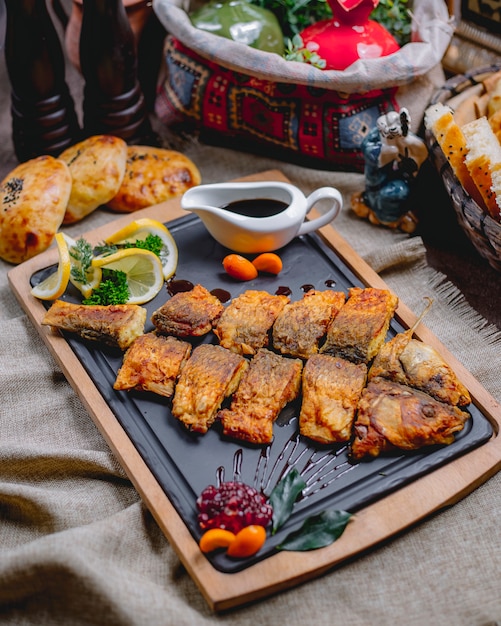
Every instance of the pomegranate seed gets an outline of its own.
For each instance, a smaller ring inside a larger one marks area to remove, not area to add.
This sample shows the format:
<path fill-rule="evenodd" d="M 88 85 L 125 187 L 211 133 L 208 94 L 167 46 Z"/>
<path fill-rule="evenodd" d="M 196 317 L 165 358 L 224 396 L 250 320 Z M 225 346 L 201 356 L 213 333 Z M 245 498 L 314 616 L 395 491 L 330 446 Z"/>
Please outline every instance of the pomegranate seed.
<path fill-rule="evenodd" d="M 250 525 L 257 525 L 265 527 L 269 524 L 272 518 L 272 508 L 267 502 L 264 496 L 259 493 L 256 489 L 244 483 L 235 481 L 223 482 L 219 487 L 211 485 L 205 488 L 196 501 L 199 513 L 198 518 L 200 526 L 203 530 L 214 528 L 220 528 L 231 531 L 236 534 L 243 528 Z"/>

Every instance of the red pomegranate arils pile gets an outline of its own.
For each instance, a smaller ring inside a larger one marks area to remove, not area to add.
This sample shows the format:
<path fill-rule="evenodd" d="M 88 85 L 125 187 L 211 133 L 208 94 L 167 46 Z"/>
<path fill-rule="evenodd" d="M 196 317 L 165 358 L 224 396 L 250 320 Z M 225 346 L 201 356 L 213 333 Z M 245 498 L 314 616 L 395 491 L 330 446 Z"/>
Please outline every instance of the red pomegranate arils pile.
<path fill-rule="evenodd" d="M 236 534 L 243 528 L 250 525 L 259 525 L 265 527 L 271 522 L 273 510 L 263 495 L 254 488 L 241 482 L 231 481 L 223 483 L 218 487 L 211 485 L 205 488 L 197 500 L 198 513 L 198 519 L 200 526 L 204 531 L 213 528 L 220 528 L 228 530 Z"/>

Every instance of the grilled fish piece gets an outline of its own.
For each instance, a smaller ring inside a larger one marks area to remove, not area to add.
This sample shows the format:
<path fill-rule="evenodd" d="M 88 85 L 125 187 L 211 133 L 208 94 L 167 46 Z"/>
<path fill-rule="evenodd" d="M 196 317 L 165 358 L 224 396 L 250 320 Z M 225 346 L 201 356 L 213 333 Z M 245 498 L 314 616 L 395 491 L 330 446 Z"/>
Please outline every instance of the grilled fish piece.
<path fill-rule="evenodd" d="M 376 355 L 384 341 L 393 315 L 398 304 L 398 298 L 389 291 L 373 288 L 367 288 L 363 289 L 356 287 L 349 289 L 349 298 L 329 325 L 326 340 L 319 352 L 342 357 L 357 363 L 363 362 L 367 363 Z"/>
<path fill-rule="evenodd" d="M 126 351 L 122 365 L 119 370 L 113 387 L 117 390 L 128 390 L 149 391 L 165 397 L 171 397 L 174 392 L 175 384 L 183 367 L 191 352 L 192 347 L 190 343 L 170 336 L 159 335 L 154 332 L 149 332 L 138 337 Z"/>
<path fill-rule="evenodd" d="M 251 360 L 249 367 L 243 376 L 233 397 L 229 408 L 219 411 L 218 418 L 222 423 L 225 435 L 257 444 L 266 444 L 271 442 L 273 435 L 273 425 L 281 410 L 298 396 L 301 382 L 302 360 L 285 358 L 262 347 Z"/>
<path fill-rule="evenodd" d="M 212 326 L 220 316 L 224 309 L 220 300 L 201 285 L 197 283 L 191 291 L 177 293 L 152 314 L 151 321 L 159 332 L 174 335 L 178 337 L 203 336 L 212 330 Z"/>
<path fill-rule="evenodd" d="M 440 401 L 453 405 L 466 406 L 471 402 L 470 394 L 464 385 L 460 382 L 452 369 L 434 348 L 412 337 L 412 328 L 397 335 L 382 346 L 369 371 L 368 379 L 370 380 L 378 376 L 416 388 L 430 395 Z"/>
<path fill-rule="evenodd" d="M 139 335 L 143 334 L 147 311 L 142 307 L 133 304 L 115 305 L 86 305 L 76 304 L 60 300 L 56 300 L 45 315 L 41 323 L 61 330 L 75 333 L 87 340 L 101 341 L 111 346 L 126 350 Z"/>
<path fill-rule="evenodd" d="M 213 331 L 220 341 L 220 345 L 236 353 L 246 355 L 253 355 L 260 347 L 268 347 L 270 342 L 270 331 L 277 317 L 289 300 L 286 295 L 273 295 L 263 291 L 247 290 L 231 301 L 220 317 Z"/>
<path fill-rule="evenodd" d="M 350 440 L 356 411 L 361 394 L 366 382 L 367 372 L 367 367 L 364 363 L 356 364 L 341 358 L 328 355 L 317 354 L 309 358 L 304 367 L 302 378 L 302 391 L 303 397 L 299 420 L 300 433 L 304 436 L 321 443 L 345 442 Z"/>
<path fill-rule="evenodd" d="M 205 434 L 214 421 L 223 400 L 235 391 L 248 364 L 244 357 L 231 352 L 220 346 L 211 344 L 203 344 L 196 347 L 183 368 L 175 390 L 172 407 L 172 415 L 179 420 L 190 430 Z"/>
<path fill-rule="evenodd" d="M 377 457 L 380 453 L 398 450 L 409 451 L 436 444 L 451 444 L 454 440 L 454 434 L 462 430 L 470 414 L 456 407 L 440 402 L 420 391 L 407 386 L 380 378 L 374 378 L 367 386 L 362 394 L 354 427 L 354 439 L 351 446 L 351 455 L 354 460 L 360 460 L 366 457 Z"/>
<path fill-rule="evenodd" d="M 305 294 L 301 300 L 287 304 L 279 315 L 274 324 L 272 332 L 274 348 L 283 354 L 306 359 L 318 352 L 319 342 L 326 333 L 329 322 L 339 312 L 345 301 L 345 293 L 331 290 L 321 291 L 311 290 Z"/>

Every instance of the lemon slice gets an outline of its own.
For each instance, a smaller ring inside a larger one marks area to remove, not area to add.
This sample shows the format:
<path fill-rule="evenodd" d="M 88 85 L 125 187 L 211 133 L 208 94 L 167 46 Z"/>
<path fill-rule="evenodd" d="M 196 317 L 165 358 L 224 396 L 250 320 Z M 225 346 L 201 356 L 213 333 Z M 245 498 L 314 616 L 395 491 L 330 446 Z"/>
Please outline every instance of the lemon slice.
<path fill-rule="evenodd" d="M 68 235 L 64 234 L 68 247 L 70 258 L 71 268 L 69 280 L 82 294 L 84 298 L 89 298 L 94 290 L 100 283 L 102 279 L 102 271 L 100 267 L 95 267 L 91 265 L 85 272 L 85 282 L 81 281 L 77 278 L 80 273 L 81 275 L 82 264 L 77 244 L 75 240 Z M 92 256 L 92 248 L 88 251 Z"/>
<path fill-rule="evenodd" d="M 158 256 L 151 251 L 137 248 L 127 248 L 110 255 L 102 255 L 92 260 L 92 266 L 98 268 L 125 272 L 130 294 L 127 304 L 142 304 L 151 300 L 158 294 L 164 283 L 164 277 L 162 264 Z"/>
<path fill-rule="evenodd" d="M 63 233 L 57 233 L 55 237 L 55 241 L 57 245 L 59 258 L 57 270 L 37 285 L 31 289 L 31 294 L 35 297 L 42 300 L 53 300 L 58 298 L 65 292 L 70 278 L 71 264 L 67 242 Z"/>
<path fill-rule="evenodd" d="M 163 248 L 160 256 L 165 280 L 169 279 L 175 272 L 178 261 L 178 251 L 176 243 L 169 230 L 159 221 L 149 218 L 140 218 L 133 221 L 106 239 L 106 243 L 112 244 L 131 243 L 140 240 L 144 240 L 149 234 L 159 236 L 163 243 Z"/>

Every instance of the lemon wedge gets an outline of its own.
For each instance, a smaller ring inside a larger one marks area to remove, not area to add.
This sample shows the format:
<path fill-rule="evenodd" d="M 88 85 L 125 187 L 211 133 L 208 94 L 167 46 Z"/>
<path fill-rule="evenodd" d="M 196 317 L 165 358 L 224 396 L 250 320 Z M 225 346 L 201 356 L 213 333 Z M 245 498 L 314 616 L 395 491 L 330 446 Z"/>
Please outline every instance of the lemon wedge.
<path fill-rule="evenodd" d="M 165 280 L 169 279 L 175 272 L 178 261 L 178 248 L 172 235 L 165 225 L 158 221 L 150 218 L 140 218 L 133 221 L 106 239 L 106 243 L 113 244 L 133 243 L 139 240 L 144 240 L 149 235 L 157 235 L 163 241 L 163 248 L 159 257 L 161 261 Z"/>
<path fill-rule="evenodd" d="M 164 276 L 162 264 L 158 256 L 151 251 L 137 248 L 127 248 L 110 255 L 102 255 L 92 260 L 92 266 L 98 268 L 125 272 L 130 294 L 127 304 L 142 304 L 151 300 L 157 295 L 164 284 Z"/>
<path fill-rule="evenodd" d="M 57 270 L 31 289 L 31 294 L 35 297 L 42 300 L 53 300 L 59 298 L 65 291 L 69 281 L 71 269 L 71 262 L 67 242 L 63 233 L 57 233 L 55 237 L 59 257 Z"/>
<path fill-rule="evenodd" d="M 77 241 L 72 238 L 68 235 L 64 234 L 68 247 L 70 258 L 71 268 L 69 280 L 81 293 L 84 298 L 89 298 L 94 290 L 100 283 L 102 279 L 102 271 L 100 267 L 95 267 L 91 265 L 83 274 L 82 269 L 82 260 Z M 92 255 L 92 249 L 88 243 L 89 249 L 89 255 Z M 80 280 L 79 277 L 84 277 L 85 280 Z"/>

